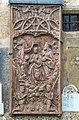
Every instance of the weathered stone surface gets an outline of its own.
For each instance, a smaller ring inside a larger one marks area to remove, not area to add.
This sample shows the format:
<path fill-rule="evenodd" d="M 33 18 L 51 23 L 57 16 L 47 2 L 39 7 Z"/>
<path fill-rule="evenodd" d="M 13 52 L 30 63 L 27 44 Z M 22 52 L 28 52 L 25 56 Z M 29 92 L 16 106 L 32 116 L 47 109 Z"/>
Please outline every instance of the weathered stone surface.
<path fill-rule="evenodd" d="M 58 19 L 62 16 L 59 16 L 61 12 L 60 7 L 51 6 L 45 5 L 39 5 L 37 10 L 37 5 L 22 5 L 21 7 L 16 5 L 14 7 L 12 4 L 11 9 L 12 7 L 12 15 L 11 13 L 12 19 L 11 23 L 13 24 L 12 27 L 12 40 L 13 38 L 11 47 L 13 52 L 13 55 L 11 63 L 12 68 L 12 72 L 11 76 L 12 80 L 12 93 L 11 97 L 12 101 L 12 110 L 11 114 L 61 114 L 61 108 L 60 101 L 61 103 L 60 96 L 60 58 L 60 41 L 59 37 L 61 31 L 58 29 L 62 28 L 60 26 L 61 19 Z M 22 14 L 18 17 L 17 13 L 19 14 L 21 10 Z M 31 23 L 27 24 L 27 21 L 28 23 L 30 18 Z M 25 9 L 28 9 L 26 13 L 25 14 Z M 52 24 L 51 19 L 53 19 L 53 23 Z M 15 8 L 19 9 L 18 12 Z M 22 19 L 23 15 L 24 16 L 26 17 Z M 44 13 L 43 9 L 46 9 Z M 25 89 L 22 91 L 23 87 Z M 30 26 L 32 27 L 30 29 L 29 25 Z M 20 23 L 18 21 L 22 21 Z M 44 23 L 44 27 L 43 25 L 42 23 Z M 48 87 L 49 85 L 49 89 L 48 91 Z M 42 15 L 42 12 L 39 11 L 43 11 Z M 20 24 L 20 28 L 19 25 L 19 23 Z M 48 21 L 49 18 L 49 23 Z M 58 23 L 59 20 L 59 25 Z M 55 31 L 54 29 L 55 26 Z"/>
<path fill-rule="evenodd" d="M 10 38 L 8 37 L 4 38 L 6 37 L 2 38 L 0 38 L 0 48 L 10 48 Z"/>
<path fill-rule="evenodd" d="M 6 5 L 2 4 L 0 6 L 0 38 L 4 38 L 9 37 L 10 31 L 10 6 L 9 6 L 5 4 Z"/>
<path fill-rule="evenodd" d="M 67 10 L 69 9 L 70 10 L 74 10 L 72 9 L 77 10 L 79 9 L 79 0 L 64 0 L 64 7 L 63 8 Z"/>
<path fill-rule="evenodd" d="M 74 84 L 79 90 L 79 84 L 78 86 L 79 81 L 78 83 L 79 79 L 78 81 L 79 77 L 79 73 L 78 75 L 79 71 L 78 69 L 79 69 L 78 65 L 79 67 L 78 62 L 78 60 L 77 59 L 79 55 L 79 32 L 63 32 L 63 62 L 64 60 L 63 64 L 63 68 L 64 72 L 63 76 L 63 80 L 64 82 L 64 78 L 65 74 L 67 78 L 69 84 Z"/>

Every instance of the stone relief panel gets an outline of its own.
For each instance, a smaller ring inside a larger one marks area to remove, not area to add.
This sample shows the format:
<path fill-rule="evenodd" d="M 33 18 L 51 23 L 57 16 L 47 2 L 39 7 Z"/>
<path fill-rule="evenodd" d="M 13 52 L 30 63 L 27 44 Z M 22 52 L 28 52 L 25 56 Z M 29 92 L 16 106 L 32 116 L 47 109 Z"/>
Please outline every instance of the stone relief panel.
<path fill-rule="evenodd" d="M 60 22 L 59 24 L 60 18 L 60 7 L 38 5 L 31 6 L 33 5 L 28 5 L 21 6 L 15 5 L 11 7 L 12 17 L 11 32 L 12 30 L 11 38 L 12 36 L 11 45 L 11 54 L 10 52 L 11 58 L 11 87 L 12 85 L 11 94 L 11 113 L 14 114 L 59 114 L 61 113 L 61 109 L 60 104 L 61 106 L 60 95 Z"/>

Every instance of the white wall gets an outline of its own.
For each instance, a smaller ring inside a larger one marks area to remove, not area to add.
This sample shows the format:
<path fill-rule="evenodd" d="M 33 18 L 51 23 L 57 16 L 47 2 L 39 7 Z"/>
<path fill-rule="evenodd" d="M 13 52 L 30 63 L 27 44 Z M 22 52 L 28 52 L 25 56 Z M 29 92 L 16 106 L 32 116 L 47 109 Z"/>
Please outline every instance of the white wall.
<path fill-rule="evenodd" d="M 64 8 L 70 9 L 74 10 L 72 9 L 79 9 L 79 0 L 64 0 Z"/>
<path fill-rule="evenodd" d="M 8 0 L 1 0 L 3 4 L 4 3 L 8 3 L 10 1 Z"/>

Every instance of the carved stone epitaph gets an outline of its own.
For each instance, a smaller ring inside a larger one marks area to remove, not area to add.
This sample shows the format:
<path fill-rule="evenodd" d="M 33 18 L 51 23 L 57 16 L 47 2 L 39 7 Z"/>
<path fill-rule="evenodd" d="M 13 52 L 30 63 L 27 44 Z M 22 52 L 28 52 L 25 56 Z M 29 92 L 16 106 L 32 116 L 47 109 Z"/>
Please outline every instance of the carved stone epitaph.
<path fill-rule="evenodd" d="M 60 11 L 61 11 L 59 6 L 38 5 L 12 5 L 11 8 L 11 32 L 12 30 L 11 38 L 12 36 L 11 45 L 11 54 L 10 52 L 11 58 L 11 113 L 14 114 L 59 114 L 61 113 L 60 102 L 60 21 L 61 23 L 60 16 Z"/>

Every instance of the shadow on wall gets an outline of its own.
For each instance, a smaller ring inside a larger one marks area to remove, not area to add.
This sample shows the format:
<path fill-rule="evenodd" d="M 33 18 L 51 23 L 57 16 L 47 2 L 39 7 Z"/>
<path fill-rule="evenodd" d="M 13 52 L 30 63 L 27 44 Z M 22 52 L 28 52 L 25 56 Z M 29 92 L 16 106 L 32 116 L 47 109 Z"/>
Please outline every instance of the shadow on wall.
<path fill-rule="evenodd" d="M 7 105 L 5 107 L 5 111 L 9 110 L 8 109 L 9 93 L 9 89 L 8 91 L 9 83 L 9 75 L 8 77 L 9 73 L 9 63 L 8 52 L 8 48 L 0 48 L 0 82 L 2 83 L 3 87 L 3 102 Z"/>

